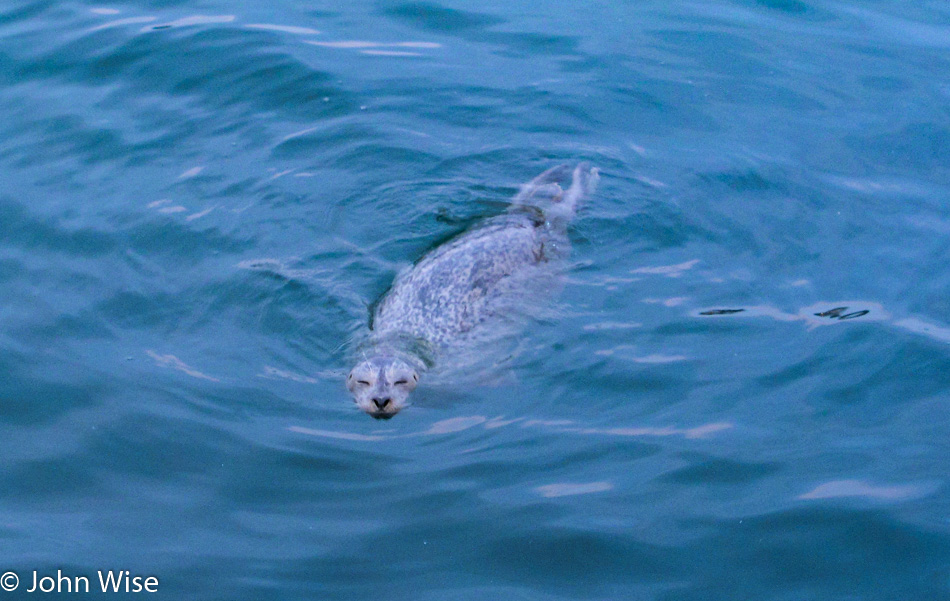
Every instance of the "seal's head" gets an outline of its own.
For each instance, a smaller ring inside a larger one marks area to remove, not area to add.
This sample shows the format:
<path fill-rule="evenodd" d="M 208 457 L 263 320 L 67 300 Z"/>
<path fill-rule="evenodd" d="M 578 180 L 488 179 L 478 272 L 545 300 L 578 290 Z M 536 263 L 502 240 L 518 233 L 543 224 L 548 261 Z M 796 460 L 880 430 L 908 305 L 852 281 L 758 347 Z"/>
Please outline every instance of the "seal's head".
<path fill-rule="evenodd" d="M 418 370 L 399 357 L 390 355 L 378 355 L 362 361 L 352 369 L 347 378 L 347 387 L 353 395 L 354 401 L 360 409 L 377 419 L 389 419 L 408 405 L 407 399 L 410 392 L 415 389 L 419 378 Z"/>

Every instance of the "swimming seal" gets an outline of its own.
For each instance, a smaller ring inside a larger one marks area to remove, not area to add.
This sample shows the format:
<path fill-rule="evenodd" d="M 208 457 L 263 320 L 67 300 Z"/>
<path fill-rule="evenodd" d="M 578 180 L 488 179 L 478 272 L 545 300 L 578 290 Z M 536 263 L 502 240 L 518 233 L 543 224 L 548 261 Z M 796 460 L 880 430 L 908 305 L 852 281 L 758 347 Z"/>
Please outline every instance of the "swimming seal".
<path fill-rule="evenodd" d="M 346 384 L 357 406 L 374 418 L 388 419 L 407 406 L 409 393 L 415 389 L 422 374 L 431 366 L 442 351 L 467 339 L 477 339 L 479 330 L 487 327 L 493 317 L 503 315 L 520 301 L 525 289 L 524 284 L 541 275 L 541 268 L 552 260 L 564 257 L 569 248 L 567 226 L 575 215 L 579 201 L 593 191 L 599 178 L 598 170 L 583 162 L 573 169 L 568 165 L 561 165 L 548 170 L 520 188 L 507 213 L 484 221 L 424 255 L 415 265 L 399 275 L 377 305 L 372 317 L 368 347 L 363 350 L 359 361 L 347 376 Z M 566 190 L 562 188 L 569 176 L 570 184 Z"/>

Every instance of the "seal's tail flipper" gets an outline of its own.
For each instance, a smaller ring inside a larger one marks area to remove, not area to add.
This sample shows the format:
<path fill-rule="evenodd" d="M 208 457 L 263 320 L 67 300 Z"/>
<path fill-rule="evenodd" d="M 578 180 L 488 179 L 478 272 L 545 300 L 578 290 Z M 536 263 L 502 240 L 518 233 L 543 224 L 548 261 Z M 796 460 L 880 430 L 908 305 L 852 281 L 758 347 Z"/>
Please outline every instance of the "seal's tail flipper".
<path fill-rule="evenodd" d="M 549 169 L 522 186 L 518 194 L 513 198 L 512 203 L 516 205 L 533 204 L 543 201 L 559 201 L 563 193 L 560 183 L 566 182 L 567 176 L 570 171 L 570 165 L 563 164 Z"/>
<path fill-rule="evenodd" d="M 571 184 L 567 191 L 550 206 L 545 212 L 549 219 L 554 220 L 558 219 L 569 221 L 574 217 L 579 203 L 583 198 L 593 193 L 599 181 L 599 170 L 586 162 L 581 162 L 573 171 Z"/>

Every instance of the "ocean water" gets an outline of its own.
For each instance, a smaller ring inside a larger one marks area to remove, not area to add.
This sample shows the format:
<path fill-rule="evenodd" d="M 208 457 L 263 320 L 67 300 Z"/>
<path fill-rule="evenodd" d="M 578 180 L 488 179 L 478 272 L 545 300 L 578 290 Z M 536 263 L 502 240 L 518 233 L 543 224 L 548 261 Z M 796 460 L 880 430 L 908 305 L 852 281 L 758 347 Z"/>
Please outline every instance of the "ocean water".
<path fill-rule="evenodd" d="M 29 598 L 34 576 L 88 577 L 95 598 L 101 569 L 157 578 L 159 599 L 383 599 L 950 600 L 950 9 L 944 1 L 771 0 L 539 2 L 122 0 L 106 3 L 17 0 L 0 5 L 0 572 L 17 574 L 18 588 L 0 598 Z M 601 185 L 571 228 L 573 251 L 560 295 L 492 360 L 499 368 L 477 382 L 422 384 L 411 407 L 391 421 L 377 422 L 356 410 L 343 387 L 350 341 L 366 329 L 370 310 L 398 272 L 442 241 L 503 210 L 518 185 L 557 163 L 585 160 L 601 168 Z"/>

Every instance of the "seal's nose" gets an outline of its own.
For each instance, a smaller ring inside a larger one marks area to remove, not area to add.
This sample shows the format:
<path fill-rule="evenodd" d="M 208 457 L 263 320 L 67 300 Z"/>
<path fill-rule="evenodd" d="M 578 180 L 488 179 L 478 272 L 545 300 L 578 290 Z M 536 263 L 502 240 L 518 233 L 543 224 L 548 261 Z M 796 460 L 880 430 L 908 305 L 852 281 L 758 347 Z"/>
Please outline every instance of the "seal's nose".
<path fill-rule="evenodd" d="M 383 410 L 390 404 L 391 400 L 390 398 L 377 398 L 372 399 L 374 404 L 379 410 Z"/>

